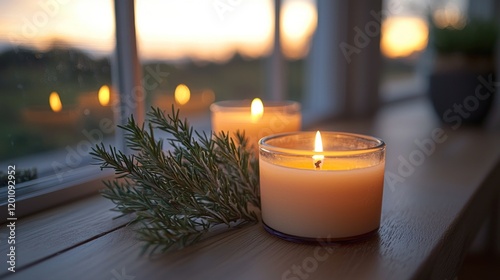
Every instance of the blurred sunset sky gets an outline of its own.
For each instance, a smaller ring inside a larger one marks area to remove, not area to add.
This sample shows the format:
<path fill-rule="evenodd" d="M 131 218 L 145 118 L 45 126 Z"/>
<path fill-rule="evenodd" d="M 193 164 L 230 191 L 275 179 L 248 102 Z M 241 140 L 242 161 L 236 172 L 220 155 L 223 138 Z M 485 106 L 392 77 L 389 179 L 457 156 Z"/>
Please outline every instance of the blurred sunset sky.
<path fill-rule="evenodd" d="M 207 1 L 201 0 L 168 1 L 156 0 L 137 0 L 136 5 L 136 23 L 140 56 L 145 59 L 181 59 L 187 57 L 204 60 L 220 61 L 229 59 L 236 51 L 247 57 L 256 57 L 268 54 L 271 50 L 273 31 L 273 0 L 254 0 L 250 1 L 224 0 Z M 0 0 L 0 48 L 11 46 L 26 45 L 43 50 L 55 44 L 66 44 L 87 50 L 96 54 L 107 55 L 114 49 L 114 14 L 112 0 L 88 0 L 84 1 L 56 0 L 28 1 Z M 289 57 L 296 58 L 303 56 L 307 51 L 308 42 L 316 27 L 317 17 L 314 0 L 293 0 L 283 2 L 282 17 L 284 53 Z"/>
<path fill-rule="evenodd" d="M 139 51 L 142 59 L 180 60 L 186 58 L 213 61 L 224 61 L 231 58 L 237 52 L 244 56 L 253 58 L 268 55 L 271 51 L 273 35 L 274 0 L 180 0 L 176 1 L 160 0 L 136 0 L 136 21 Z M 114 21 L 113 0 L 88 0 L 84 1 L 64 0 L 42 0 L 38 1 L 0 0 L 0 51 L 10 46 L 29 46 L 43 51 L 53 45 L 74 46 L 98 56 L 110 55 L 114 47 Z M 388 57 L 404 57 L 426 48 L 428 37 L 428 25 L 423 14 L 410 14 L 406 11 L 412 9 L 411 5 L 399 14 L 392 14 L 383 22 L 381 45 L 382 53 Z M 287 58 L 297 59 L 305 56 L 317 24 L 317 14 L 315 0 L 284 0 L 282 4 L 282 49 Z M 426 1 L 407 1 L 423 7 L 430 4 Z"/>

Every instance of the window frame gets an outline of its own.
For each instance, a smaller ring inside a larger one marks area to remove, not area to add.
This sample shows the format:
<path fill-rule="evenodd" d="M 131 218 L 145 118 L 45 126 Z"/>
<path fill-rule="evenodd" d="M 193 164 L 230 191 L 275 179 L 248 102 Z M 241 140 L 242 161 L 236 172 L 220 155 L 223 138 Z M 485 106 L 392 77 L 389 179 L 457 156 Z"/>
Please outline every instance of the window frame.
<path fill-rule="evenodd" d="M 135 0 L 114 0 L 115 24 L 115 50 L 111 60 L 112 83 L 118 86 L 119 103 L 115 115 L 116 124 L 124 126 L 131 114 L 135 119 L 141 123 L 144 119 L 144 100 L 137 95 L 145 92 L 141 84 L 141 69 L 138 57 L 137 50 L 135 24 Z M 15 185 L 15 219 L 25 216 L 90 195 L 95 194 L 105 186 L 103 182 L 114 178 L 114 172 L 110 170 L 104 170 L 100 171 L 98 166 L 91 164 L 90 155 L 84 159 L 85 166 L 72 168 L 68 166 L 69 171 L 65 170 L 62 178 L 60 174 L 52 174 Z M 0 219 L 6 221 L 8 217 L 9 202 L 8 197 L 8 187 L 0 188 Z M 116 130 L 113 137 L 117 147 L 127 153 L 131 151 L 126 151 L 125 138 L 122 130 Z M 19 171 L 19 165 L 11 164 L 16 166 Z"/>
<path fill-rule="evenodd" d="M 73 201 L 80 198 L 98 193 L 104 186 L 104 181 L 114 178 L 114 173 L 110 170 L 106 170 L 96 173 L 97 165 L 83 167 L 76 169 L 67 176 L 62 184 L 60 183 L 56 175 L 52 175 L 21 183 L 16 185 L 14 208 L 15 217 L 20 218 L 43 210 L 58 205 Z M 0 197 L 5 198 L 0 205 L 0 218 L 3 222 L 7 220 L 10 206 L 7 199 L 7 186 L 0 191 Z"/>

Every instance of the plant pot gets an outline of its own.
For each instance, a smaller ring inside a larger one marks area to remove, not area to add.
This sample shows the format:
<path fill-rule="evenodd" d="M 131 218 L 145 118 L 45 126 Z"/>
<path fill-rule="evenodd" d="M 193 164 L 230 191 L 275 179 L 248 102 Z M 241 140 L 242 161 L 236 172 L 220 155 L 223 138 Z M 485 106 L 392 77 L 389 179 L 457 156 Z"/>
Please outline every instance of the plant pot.
<path fill-rule="evenodd" d="M 430 75 L 429 86 L 429 97 L 434 109 L 441 121 L 450 124 L 454 127 L 460 124 L 481 124 L 487 117 L 492 106 L 495 93 L 492 83 L 488 84 L 488 81 L 495 81 L 495 75 L 491 68 L 487 67 L 481 70 L 476 67 L 458 67 L 454 69 L 437 67 L 435 72 Z"/>

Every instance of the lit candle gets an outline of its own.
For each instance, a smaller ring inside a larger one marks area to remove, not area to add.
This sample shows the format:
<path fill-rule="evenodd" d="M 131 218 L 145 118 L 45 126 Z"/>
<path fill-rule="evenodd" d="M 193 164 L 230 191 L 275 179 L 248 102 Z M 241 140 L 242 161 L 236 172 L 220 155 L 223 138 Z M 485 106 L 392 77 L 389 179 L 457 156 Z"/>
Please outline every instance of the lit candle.
<path fill-rule="evenodd" d="M 260 184 L 262 217 L 266 230 L 283 238 L 295 241 L 314 241 L 321 240 L 334 241 L 354 239 L 369 235 L 377 230 L 380 224 L 385 162 L 385 145 L 383 141 L 373 137 L 355 134 L 332 132 L 315 133 L 309 132 L 294 132 L 265 137 L 259 141 L 260 153 L 259 165 L 260 169 Z"/>
<path fill-rule="evenodd" d="M 278 133 L 295 131 L 299 131 L 301 127 L 301 121 L 300 104 L 292 101 L 276 102 L 266 102 L 264 105 L 261 100 L 257 98 L 252 101 L 248 100 L 221 101 L 212 104 L 210 108 L 211 110 L 212 129 L 215 133 L 221 131 L 234 133 L 238 130 L 243 131 L 248 139 L 250 144 L 257 148 L 257 143 L 259 139 L 265 136 Z"/>

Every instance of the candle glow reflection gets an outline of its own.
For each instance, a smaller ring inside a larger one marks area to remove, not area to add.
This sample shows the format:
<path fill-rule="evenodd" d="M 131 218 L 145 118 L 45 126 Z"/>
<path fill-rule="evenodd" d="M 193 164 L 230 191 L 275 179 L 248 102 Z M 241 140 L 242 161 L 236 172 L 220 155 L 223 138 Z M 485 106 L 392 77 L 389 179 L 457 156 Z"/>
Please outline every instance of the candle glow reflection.
<path fill-rule="evenodd" d="M 109 105 L 110 99 L 110 88 L 106 85 L 102 85 L 98 92 L 98 99 L 101 106 L 105 106 Z"/>
<path fill-rule="evenodd" d="M 57 92 L 56 93 L 55 91 L 51 93 L 49 97 L 49 103 L 50 107 L 53 112 L 58 112 L 62 110 L 62 103 L 60 98 Z"/>

